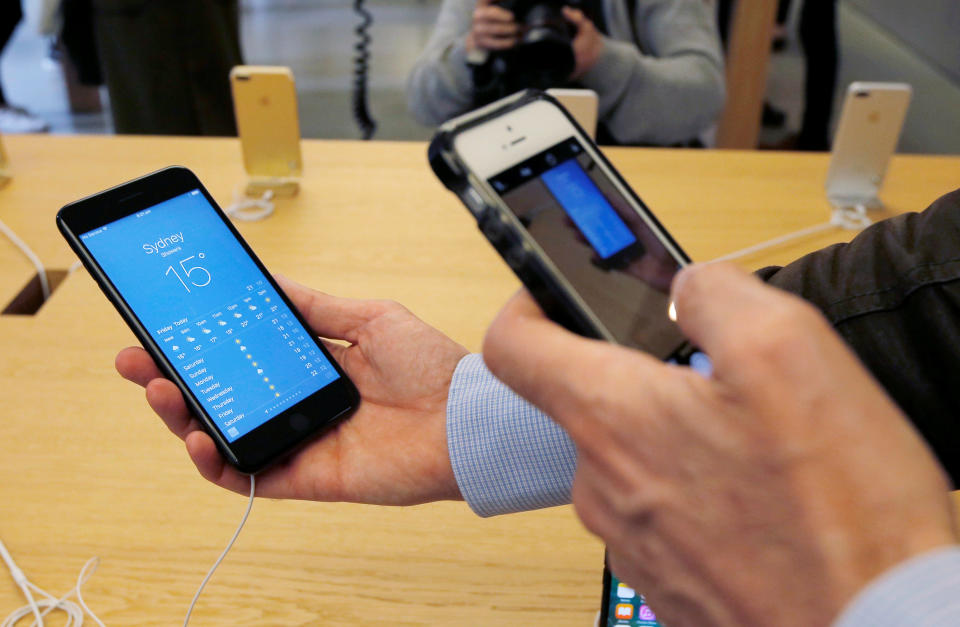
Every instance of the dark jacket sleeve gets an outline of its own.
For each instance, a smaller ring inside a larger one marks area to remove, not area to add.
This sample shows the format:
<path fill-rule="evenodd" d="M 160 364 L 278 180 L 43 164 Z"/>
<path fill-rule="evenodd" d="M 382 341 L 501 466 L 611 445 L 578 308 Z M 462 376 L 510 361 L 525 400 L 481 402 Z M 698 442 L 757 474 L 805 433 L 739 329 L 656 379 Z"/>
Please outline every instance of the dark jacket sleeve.
<path fill-rule="evenodd" d="M 848 244 L 839 244 L 813 253 L 785 266 L 760 269 L 758 275 L 771 284 L 801 296 L 818 307 L 919 430 L 949 474 L 955 486 L 960 485 L 960 189 L 939 199 L 924 212 L 900 215 L 867 228 Z"/>

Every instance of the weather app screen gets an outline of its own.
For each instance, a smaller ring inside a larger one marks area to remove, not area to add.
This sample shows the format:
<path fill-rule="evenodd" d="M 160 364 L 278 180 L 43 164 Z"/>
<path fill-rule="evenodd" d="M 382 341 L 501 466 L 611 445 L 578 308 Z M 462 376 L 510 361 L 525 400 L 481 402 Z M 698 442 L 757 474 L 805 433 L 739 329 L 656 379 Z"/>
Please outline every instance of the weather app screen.
<path fill-rule="evenodd" d="M 308 331 L 302 326 L 200 191 L 194 190 L 85 233 L 79 237 L 229 442 L 233 442 L 340 377 L 338 373 L 313 342 Z"/>

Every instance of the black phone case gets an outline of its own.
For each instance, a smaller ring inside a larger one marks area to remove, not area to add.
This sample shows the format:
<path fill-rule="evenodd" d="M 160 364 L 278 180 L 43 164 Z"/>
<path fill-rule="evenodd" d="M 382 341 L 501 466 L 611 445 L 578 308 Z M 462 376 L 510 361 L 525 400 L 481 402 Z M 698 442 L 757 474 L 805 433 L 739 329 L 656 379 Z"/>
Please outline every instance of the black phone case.
<path fill-rule="evenodd" d="M 629 194 L 637 206 L 646 207 L 567 110 L 554 98 L 542 91 L 529 89 L 500 100 L 469 114 L 453 119 L 440 127 L 429 145 L 428 158 L 433 171 L 445 186 L 455 193 L 476 218 L 481 231 L 528 290 L 548 317 L 571 331 L 586 337 L 598 339 L 610 339 L 610 335 L 594 321 L 592 316 L 582 308 L 559 277 L 554 273 L 527 240 L 530 236 L 516 225 L 509 210 L 498 197 L 491 197 L 471 181 L 472 175 L 454 149 L 454 140 L 458 134 L 537 100 L 545 100 L 559 108 L 578 132 L 578 140 L 593 148 L 598 158 Z M 686 263 L 691 260 L 648 209 L 646 214 L 676 249 Z"/>
<path fill-rule="evenodd" d="M 58 212 L 56 222 L 58 229 L 102 292 L 115 308 L 141 345 L 150 355 L 164 376 L 178 387 L 188 407 L 215 443 L 219 451 L 228 462 L 243 473 L 255 474 L 307 442 L 308 438 L 286 449 L 265 463 L 246 465 L 238 458 L 188 386 L 184 383 L 153 338 L 144 328 L 123 297 L 106 278 L 95 259 L 87 253 L 76 235 L 67 225 L 62 214 L 66 208 L 82 203 L 92 198 L 121 189 L 129 185 L 169 171 L 182 170 L 195 179 L 197 186 L 216 210 L 222 211 L 196 176 L 187 169 L 180 166 L 170 166 L 70 203 Z M 359 393 L 352 382 L 336 361 L 322 349 L 347 385 L 348 392 L 354 400 L 354 410 L 360 399 Z M 269 278 L 269 273 L 228 219 L 226 225 L 263 273 Z M 281 289 L 277 289 L 278 293 L 293 314 L 305 328 L 309 327 Z M 338 415 L 331 424 L 342 417 Z"/>

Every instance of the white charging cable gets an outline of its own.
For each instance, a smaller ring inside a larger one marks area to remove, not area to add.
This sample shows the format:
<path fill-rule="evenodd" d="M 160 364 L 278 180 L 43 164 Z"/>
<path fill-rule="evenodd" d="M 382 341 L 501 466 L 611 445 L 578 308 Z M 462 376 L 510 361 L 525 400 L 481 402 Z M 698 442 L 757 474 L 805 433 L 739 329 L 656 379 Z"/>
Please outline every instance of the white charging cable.
<path fill-rule="evenodd" d="M 0 220 L 0 232 L 4 233 L 24 254 L 36 268 L 43 296 L 44 303 L 50 297 L 50 289 L 46 271 L 41 261 L 27 244 L 22 240 L 4 223 Z"/>
<path fill-rule="evenodd" d="M 242 518 L 236 530 L 228 544 L 217 560 L 210 569 L 197 590 L 191 602 L 183 622 L 183 627 L 187 627 L 190 617 L 199 598 L 206 585 L 220 564 L 224 559 L 237 539 L 251 511 L 253 505 L 255 494 L 255 477 L 251 473 L 250 478 L 250 493 L 248 505 Z"/>
<path fill-rule="evenodd" d="M 27 605 L 15 610 L 0 623 L 0 627 L 15 627 L 21 619 L 33 614 L 34 618 L 33 627 L 44 627 L 43 617 L 55 610 L 63 611 L 68 617 L 64 627 L 79 627 L 83 625 L 84 612 L 90 616 L 99 627 L 105 627 L 103 622 L 89 609 L 82 597 L 81 589 L 94 573 L 99 564 L 99 557 L 93 557 L 85 563 L 79 574 L 76 586 L 58 599 L 29 581 L 23 572 L 17 565 L 1 540 L 0 543 L 0 555 L 27 601 Z M 233 546 L 250 514 L 255 496 L 255 478 L 250 474 L 250 497 L 241 521 L 228 544 L 206 575 L 196 592 L 190 604 L 183 623 L 184 627 L 188 625 L 190 617 L 199 598 L 207 583 Z M 32 592 L 36 592 L 46 598 L 37 601 Z M 67 599 L 75 594 L 77 598 L 77 604 Z"/>
<path fill-rule="evenodd" d="M 835 228 L 841 228 L 849 230 L 861 230 L 872 224 L 872 220 L 866 215 L 866 205 L 857 205 L 850 207 L 839 207 L 834 210 L 829 221 L 815 226 L 793 232 L 725 255 L 712 260 L 714 262 L 727 261 L 744 257 L 790 241 Z"/>
<path fill-rule="evenodd" d="M 55 610 L 63 611 L 67 616 L 66 627 L 80 627 L 83 623 L 84 612 L 90 615 L 99 627 L 105 626 L 87 606 L 82 597 L 81 588 L 94 573 L 99 563 L 99 558 L 95 557 L 87 561 L 81 570 L 75 587 L 58 599 L 29 581 L 23 572 L 16 564 L 4 544 L 0 540 L 0 555 L 10 571 L 15 582 L 20 588 L 28 602 L 28 604 L 14 611 L 0 623 L 0 627 L 13 627 L 23 618 L 33 614 L 35 627 L 44 627 L 43 617 Z M 34 598 L 32 591 L 45 597 L 38 601 Z M 75 593 L 78 603 L 69 600 Z"/>
<path fill-rule="evenodd" d="M 259 199 L 247 197 L 244 192 L 244 187 L 241 186 L 234 189 L 233 202 L 223 210 L 229 216 L 240 220 L 249 221 L 263 220 L 274 212 L 275 206 L 273 200 L 274 194 L 273 190 L 267 189 Z"/>

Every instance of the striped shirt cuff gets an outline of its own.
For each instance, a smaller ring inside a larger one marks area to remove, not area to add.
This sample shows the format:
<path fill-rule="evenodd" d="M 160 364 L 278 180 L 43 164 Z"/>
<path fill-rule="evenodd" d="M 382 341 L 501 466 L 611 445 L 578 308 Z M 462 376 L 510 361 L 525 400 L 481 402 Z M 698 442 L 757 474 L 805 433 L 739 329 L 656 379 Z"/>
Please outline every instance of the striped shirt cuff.
<path fill-rule="evenodd" d="M 484 517 L 568 504 L 576 462 L 576 448 L 564 431 L 542 412 L 521 398 L 491 374 L 478 353 L 462 358 L 454 373 L 448 397 L 447 412 L 447 440 L 452 465 L 461 493 L 474 512 Z"/>
<path fill-rule="evenodd" d="M 929 552 L 913 558 L 888 571 L 875 580 L 856 596 L 834 623 L 834 627 L 898 627 L 908 625 L 912 627 L 957 627 L 960 623 L 960 547 L 952 546 Z"/>

